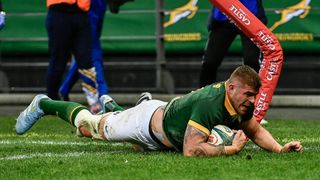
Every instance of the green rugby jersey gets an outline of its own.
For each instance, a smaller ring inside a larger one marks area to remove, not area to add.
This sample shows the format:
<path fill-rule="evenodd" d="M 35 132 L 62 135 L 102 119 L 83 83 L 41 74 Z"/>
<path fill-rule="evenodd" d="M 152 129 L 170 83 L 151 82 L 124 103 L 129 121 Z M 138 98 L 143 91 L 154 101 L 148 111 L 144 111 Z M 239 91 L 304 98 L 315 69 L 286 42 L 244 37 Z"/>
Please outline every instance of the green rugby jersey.
<path fill-rule="evenodd" d="M 225 125 L 231 128 L 237 128 L 239 124 L 241 118 L 237 114 L 230 102 L 227 95 L 226 97 L 225 82 L 218 83 L 206 86 L 181 97 L 178 97 L 170 101 L 166 107 L 164 120 L 163 123 L 163 128 L 165 133 L 169 140 L 178 150 L 182 150 L 184 137 L 186 128 L 188 124 L 193 126 L 199 129 L 208 135 L 209 135 L 214 126 L 220 124 Z"/>

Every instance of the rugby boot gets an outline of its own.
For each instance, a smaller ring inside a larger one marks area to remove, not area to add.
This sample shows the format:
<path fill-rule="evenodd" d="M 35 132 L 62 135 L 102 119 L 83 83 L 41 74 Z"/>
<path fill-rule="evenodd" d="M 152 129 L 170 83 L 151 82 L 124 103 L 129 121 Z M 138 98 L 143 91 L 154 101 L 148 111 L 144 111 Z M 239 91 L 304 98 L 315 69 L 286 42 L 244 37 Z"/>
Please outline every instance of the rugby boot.
<path fill-rule="evenodd" d="M 21 135 L 28 131 L 44 114 L 43 110 L 40 107 L 40 100 L 43 99 L 51 99 L 47 96 L 42 94 L 35 96 L 29 106 L 22 112 L 20 114 L 16 120 L 16 126 L 15 124 L 16 133 L 20 135 Z"/>
<path fill-rule="evenodd" d="M 99 99 L 101 104 L 102 104 L 103 113 L 112 112 L 119 111 L 123 111 L 124 109 L 116 103 L 116 101 L 112 99 L 109 95 L 102 95 Z"/>
<path fill-rule="evenodd" d="M 137 105 L 145 101 L 153 100 L 152 99 L 152 97 L 151 93 L 147 92 L 143 92 L 143 94 L 142 92 L 137 102 L 136 101 L 136 105 Z"/>

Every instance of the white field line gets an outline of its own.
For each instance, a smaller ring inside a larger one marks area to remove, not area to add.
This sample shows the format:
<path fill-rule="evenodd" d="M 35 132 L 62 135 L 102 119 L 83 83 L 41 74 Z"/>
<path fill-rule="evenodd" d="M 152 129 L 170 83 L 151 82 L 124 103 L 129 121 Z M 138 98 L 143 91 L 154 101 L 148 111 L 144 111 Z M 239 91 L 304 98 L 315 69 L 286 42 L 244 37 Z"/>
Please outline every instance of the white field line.
<path fill-rule="evenodd" d="M 92 153 L 84 152 L 69 152 L 57 154 L 58 153 L 40 153 L 26 154 L 16 155 L 4 157 L 0 157 L 0 161 L 5 160 L 9 161 L 20 160 L 36 158 L 50 158 L 54 157 L 59 158 L 63 158 L 78 157 L 86 155 L 93 155 L 98 156 L 105 155 L 120 154 L 125 152 L 123 151 L 107 151 L 105 152 L 90 152 Z M 90 145 L 99 144 L 94 142 L 82 143 L 58 142 L 33 141 L 29 141 L 29 142 L 25 141 L 24 143 L 52 145 L 81 145 Z M 316 146 L 308 147 L 304 147 L 305 151 L 305 152 L 310 151 L 315 151 L 319 152 L 320 150 L 320 146 L 318 145 Z M 10 141 L 0 141 L 0 144 L 20 144 L 20 141 L 14 141 L 16 142 Z M 245 147 L 245 149 L 260 149 L 257 145 L 253 144 L 250 144 Z M 123 146 L 124 144 L 122 143 L 112 143 L 108 145 Z"/>
<path fill-rule="evenodd" d="M 66 136 L 67 135 L 59 134 L 52 134 L 42 133 L 38 133 L 30 132 L 32 133 L 28 133 L 23 135 L 18 135 L 14 133 L 10 133 L 0 134 L 0 138 L 7 138 L 24 137 L 33 137 L 50 138 L 65 138 Z M 73 136 L 76 137 L 76 135 Z"/>
<path fill-rule="evenodd" d="M 315 145 L 317 146 L 303 146 L 305 152 L 310 151 L 320 152 L 320 145 Z M 250 149 L 248 150 L 253 149 L 260 149 L 262 150 L 260 147 L 254 144 L 248 144 L 250 145 L 246 145 L 245 148 L 246 149 Z"/>
<path fill-rule="evenodd" d="M 105 142 L 107 143 L 99 142 L 93 142 L 95 141 L 87 142 L 79 142 L 61 141 L 50 141 L 32 140 L 1 140 L 0 143 L 0 145 L 7 145 L 26 144 L 43 145 L 53 145 L 70 146 L 86 146 L 95 145 L 112 146 L 123 146 L 126 144 L 122 143 L 113 143 Z"/>
<path fill-rule="evenodd" d="M 0 157 L 0 161 L 14 161 L 27 159 L 38 158 L 65 158 L 78 157 L 86 155 L 93 155 L 97 156 L 117 154 L 125 153 L 122 151 L 107 151 L 102 153 L 100 152 L 94 152 L 90 153 L 86 152 L 71 152 L 56 154 L 58 153 L 37 153 L 20 155 L 16 155 L 4 157 Z M 305 151 L 312 150 L 320 151 L 320 146 L 316 146 L 318 147 L 305 148 Z M 248 145 L 248 146 L 244 148 L 248 149 L 258 149 L 259 147 L 255 145 Z"/>
<path fill-rule="evenodd" d="M 32 138 L 36 137 L 43 138 L 62 138 L 62 139 L 66 137 L 65 135 L 55 134 L 40 134 L 36 133 L 32 132 L 34 133 L 29 133 L 25 135 L 21 135 L 19 136 L 13 133 L 7 134 L 0 134 L 0 139 L 13 138 L 19 137 L 24 138 L 22 137 Z M 320 137 L 300 137 L 296 139 L 289 138 L 285 138 L 281 139 L 276 138 L 276 140 L 282 143 L 291 142 L 289 141 L 297 140 L 303 143 L 316 143 L 320 144 Z M 21 142 L 23 141 L 22 139 Z M 47 142 L 46 140 L 45 142 Z"/>
<path fill-rule="evenodd" d="M 302 138 L 295 139 L 287 138 L 281 139 L 281 142 L 285 142 L 284 143 L 296 140 L 300 141 L 302 143 L 311 143 L 320 144 L 320 137 L 300 137 Z"/>
<path fill-rule="evenodd" d="M 87 153 L 89 152 L 69 152 L 61 154 L 53 153 L 37 153 L 21 155 L 16 155 L 12 156 L 2 157 L 1 156 L 0 161 L 5 160 L 9 161 L 20 160 L 36 158 L 53 158 L 51 157 L 59 158 L 63 158 L 78 157 L 91 154 L 100 156 L 103 155 L 107 155 L 123 153 L 123 151 L 106 151 L 105 153 L 97 152 Z"/>
<path fill-rule="evenodd" d="M 87 142 L 81 142 L 59 141 L 52 141 L 30 140 L 0 140 L 0 145 L 21 145 L 25 144 L 42 145 L 47 145 L 68 146 L 89 146 L 93 145 L 112 146 L 124 146 L 128 144 L 122 143 L 113 143 L 93 142 L 95 141 Z M 70 157 L 78 157 L 89 153 L 79 152 L 67 152 L 62 154 L 50 153 L 40 153 L 21 155 L 17 155 L 5 157 L 0 157 L 0 161 L 3 160 L 15 160 L 28 159 L 42 157 L 48 158 L 53 157 L 69 158 Z M 315 146 L 304 146 L 304 150 L 307 152 L 308 151 L 314 151 L 319 152 L 320 150 L 320 138 L 312 138 L 304 137 L 306 138 L 298 139 L 303 143 L 311 143 L 318 144 Z M 119 151 L 107 151 L 104 153 L 90 153 L 92 154 L 96 155 L 109 154 L 122 153 Z M 260 149 L 257 145 L 253 144 L 250 144 L 245 147 L 245 149 Z M 287 142 L 292 141 L 292 139 L 281 139 L 280 141 L 284 143 Z"/>
<path fill-rule="evenodd" d="M 84 154 L 83 152 L 75 152 L 71 153 L 60 154 L 48 153 L 36 153 L 32 154 L 18 155 L 11 156 L 5 157 L 0 158 L 0 160 L 16 160 L 29 159 L 37 157 L 37 158 L 40 157 L 78 157 Z"/>
<path fill-rule="evenodd" d="M 0 140 L 0 145 L 4 145 L 21 144 L 26 144 L 45 145 L 57 145 L 76 146 L 84 146 L 93 145 L 118 146 L 122 146 L 126 144 L 127 143 L 115 143 L 99 141 L 78 142 L 64 141 L 60 141 L 40 140 Z M 305 143 L 311 143 L 320 144 L 320 137 L 311 137 L 313 138 L 307 137 L 302 137 L 304 138 L 292 139 L 287 138 L 283 139 L 277 139 L 278 142 L 284 143 L 296 140 L 300 141 L 302 144 Z"/>

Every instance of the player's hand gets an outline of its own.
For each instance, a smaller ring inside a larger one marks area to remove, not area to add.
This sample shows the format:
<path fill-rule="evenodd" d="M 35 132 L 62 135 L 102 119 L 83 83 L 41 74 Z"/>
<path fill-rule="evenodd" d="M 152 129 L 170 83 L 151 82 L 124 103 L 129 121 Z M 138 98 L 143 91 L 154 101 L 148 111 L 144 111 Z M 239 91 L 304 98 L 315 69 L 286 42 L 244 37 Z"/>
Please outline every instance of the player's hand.
<path fill-rule="evenodd" d="M 281 152 L 287 152 L 292 151 L 299 152 L 303 152 L 303 147 L 300 143 L 299 141 L 293 141 L 291 142 L 290 142 L 286 144 L 285 144 L 281 150 Z"/>
<path fill-rule="evenodd" d="M 236 148 L 237 152 L 240 152 L 244 147 L 248 141 L 248 139 L 244 132 L 242 130 L 238 130 L 237 133 L 236 133 L 232 143 L 232 147 L 233 146 Z"/>
<path fill-rule="evenodd" d="M 4 28 L 3 27 L 5 26 L 5 13 L 0 13 L 0 30 Z"/>

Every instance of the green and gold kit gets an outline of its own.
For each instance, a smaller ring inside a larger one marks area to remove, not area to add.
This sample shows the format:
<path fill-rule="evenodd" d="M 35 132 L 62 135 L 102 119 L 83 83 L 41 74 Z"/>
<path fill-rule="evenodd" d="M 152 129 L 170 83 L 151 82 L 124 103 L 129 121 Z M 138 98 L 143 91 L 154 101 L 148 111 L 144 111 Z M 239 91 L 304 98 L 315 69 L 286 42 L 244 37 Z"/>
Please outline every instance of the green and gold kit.
<path fill-rule="evenodd" d="M 239 123 L 241 118 L 237 114 L 235 110 L 232 106 L 228 97 L 226 94 L 225 82 L 222 82 L 210 85 L 209 85 L 183 96 L 174 99 L 170 101 L 166 107 L 164 119 L 163 126 L 164 131 L 170 142 L 174 145 L 176 149 L 182 150 L 184 137 L 186 128 L 188 124 L 195 127 L 200 130 L 209 135 L 211 130 L 214 126 L 219 124 L 227 126 L 231 128 L 235 128 L 239 127 Z"/>

